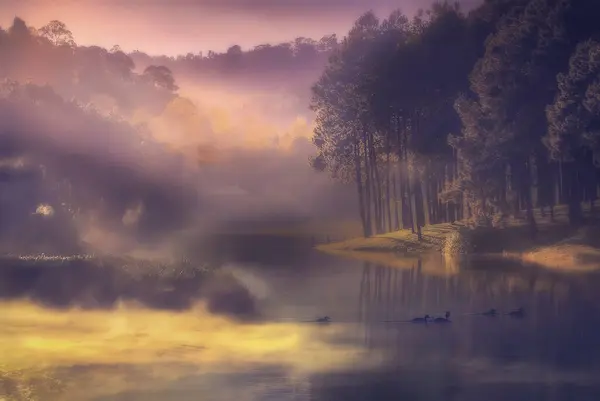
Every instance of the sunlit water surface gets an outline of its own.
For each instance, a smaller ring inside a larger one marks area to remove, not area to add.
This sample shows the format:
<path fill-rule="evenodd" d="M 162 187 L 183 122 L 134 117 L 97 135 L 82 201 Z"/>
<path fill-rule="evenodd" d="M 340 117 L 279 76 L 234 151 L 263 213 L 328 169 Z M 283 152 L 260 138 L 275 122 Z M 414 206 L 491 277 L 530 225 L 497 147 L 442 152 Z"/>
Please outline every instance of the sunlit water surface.
<path fill-rule="evenodd" d="M 284 400 L 373 401 L 400 400 L 554 400 L 600 400 L 600 276 L 593 274 L 565 274 L 491 260 L 474 261 L 451 266 L 435 256 L 413 264 L 411 268 L 391 268 L 311 254 L 298 267 L 235 263 L 225 266 L 252 294 L 263 317 L 259 322 L 240 323 L 226 317 L 208 313 L 202 299 L 178 310 L 166 309 L 130 297 L 120 301 L 110 282 L 78 299 L 93 298 L 97 305 L 104 305 L 102 297 L 111 296 L 112 309 L 94 308 L 69 304 L 71 292 L 99 284 L 99 277 L 79 277 L 79 281 L 56 275 L 50 284 L 37 283 L 24 292 L 23 280 L 36 278 L 4 276 L 0 294 L 0 400 L 52 400 L 137 401 L 228 400 L 243 401 Z M 384 322 L 428 314 L 438 316 L 451 310 L 451 324 L 423 325 Z M 522 320 L 505 316 L 490 318 L 472 314 L 496 307 L 501 312 L 524 306 L 526 314 Z M 330 315 L 334 321 L 329 326 L 303 322 L 321 315 Z M 181 290 L 162 289 L 164 303 Z M 47 302 L 59 285 L 58 297 L 65 302 Z"/>

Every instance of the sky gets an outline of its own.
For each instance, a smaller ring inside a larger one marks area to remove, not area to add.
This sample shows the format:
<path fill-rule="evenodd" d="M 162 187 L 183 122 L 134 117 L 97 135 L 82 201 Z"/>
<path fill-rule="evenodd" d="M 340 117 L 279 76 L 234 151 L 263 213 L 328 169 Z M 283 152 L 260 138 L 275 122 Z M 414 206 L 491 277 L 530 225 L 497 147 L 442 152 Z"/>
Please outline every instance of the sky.
<path fill-rule="evenodd" d="M 177 55 L 212 50 L 220 52 L 235 44 L 247 49 L 263 43 L 280 43 L 301 36 L 318 39 L 324 35 L 335 33 L 341 36 L 345 35 L 355 19 L 364 12 L 371 9 L 383 16 L 393 9 L 399 8 L 408 14 L 412 14 L 419 8 L 431 4 L 434 0 L 0 0 L 0 26 L 7 27 L 15 16 L 22 18 L 30 25 L 39 28 L 51 20 L 57 19 L 66 23 L 73 33 L 77 43 L 81 45 L 98 45 L 109 48 L 117 44 L 125 51 L 141 50 L 154 55 L 162 54 Z M 465 0 L 470 4 L 478 0 Z"/>

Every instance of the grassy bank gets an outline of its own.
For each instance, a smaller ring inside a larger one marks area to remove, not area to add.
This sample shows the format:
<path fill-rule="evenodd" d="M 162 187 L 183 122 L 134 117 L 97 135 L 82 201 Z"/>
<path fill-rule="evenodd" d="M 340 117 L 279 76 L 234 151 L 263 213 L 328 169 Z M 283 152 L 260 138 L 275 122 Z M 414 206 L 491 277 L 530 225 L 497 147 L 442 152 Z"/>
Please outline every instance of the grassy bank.
<path fill-rule="evenodd" d="M 482 254 L 498 254 L 547 267 L 589 271 L 600 267 L 600 225 L 597 219 L 592 218 L 589 208 L 584 208 L 587 226 L 575 229 L 568 224 L 567 206 L 560 206 L 555 208 L 553 220 L 548 214 L 542 215 L 539 210 L 534 211 L 539 233 L 534 240 L 531 236 L 528 225 L 524 219 L 509 219 L 503 228 L 481 228 L 468 230 L 473 253 Z M 467 228 L 463 222 L 430 225 L 422 228 L 422 240 L 409 230 L 402 230 L 366 238 L 360 237 L 318 245 L 317 249 L 330 254 L 384 264 L 413 264 L 412 260 L 423 254 L 442 251 L 448 237 Z M 402 261 L 397 255 L 403 256 Z"/>

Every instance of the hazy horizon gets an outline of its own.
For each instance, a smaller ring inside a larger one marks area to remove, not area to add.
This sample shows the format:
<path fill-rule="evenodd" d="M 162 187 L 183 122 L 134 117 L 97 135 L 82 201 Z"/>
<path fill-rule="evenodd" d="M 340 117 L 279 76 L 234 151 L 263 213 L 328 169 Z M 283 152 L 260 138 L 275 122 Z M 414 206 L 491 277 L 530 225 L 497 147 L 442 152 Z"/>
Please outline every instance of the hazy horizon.
<path fill-rule="evenodd" d="M 120 2 L 113 0 L 0 0 L 0 26 L 8 26 L 16 15 L 38 28 L 53 20 L 60 20 L 70 28 L 78 45 L 96 45 L 107 48 L 118 45 L 127 53 L 137 50 L 153 55 L 175 56 L 210 51 L 223 52 L 231 46 L 238 45 L 247 51 L 260 44 L 273 44 L 290 41 L 297 37 L 320 38 L 334 33 L 341 37 L 345 35 L 357 17 L 370 9 L 382 16 L 397 8 L 411 16 L 420 8 L 426 9 L 434 0 L 327 0 L 318 2 L 313 0 L 261 0 L 257 1 L 241 0 L 157 0 Z M 460 2 L 463 8 L 467 9 L 481 2 L 480 0 L 466 0 Z"/>
<path fill-rule="evenodd" d="M 68 244 L 74 238 L 114 251 L 128 244 L 124 236 L 154 241 L 172 238 L 172 233 L 181 229 L 211 230 L 220 223 L 238 219 L 246 221 L 251 217 L 262 221 L 332 216 L 336 218 L 350 215 L 355 209 L 352 189 L 347 190 L 311 168 L 308 159 L 316 153 L 311 141 L 314 118 L 308 108 L 309 87 L 317 78 L 326 59 L 327 52 L 316 52 L 295 61 L 295 67 L 303 70 L 291 80 L 286 77 L 292 70 L 283 63 L 268 62 L 287 80 L 281 86 L 272 73 L 257 77 L 246 71 L 233 72 L 234 79 L 216 66 L 217 75 L 203 76 L 201 67 L 186 68 L 185 62 L 170 65 L 175 86 L 164 89 L 145 73 L 145 61 L 78 43 L 71 52 L 29 33 L 26 27 L 42 27 L 25 17 L 2 25 L 5 41 L 0 41 L 0 49 L 6 56 L 0 64 L 0 74 L 8 79 L 0 88 L 6 91 L 0 112 L 7 117 L 0 122 L 3 140 L 20 144 L 16 149 L 7 146 L 0 158 L 12 179 L 5 197 L 6 209 L 2 234 L 11 241 L 7 248 L 36 243 L 28 237 L 15 235 L 14 230 L 38 210 L 66 208 L 67 220 L 61 221 L 63 214 L 50 212 L 39 224 L 55 226 L 58 231 L 65 222 L 77 222 L 76 234 L 64 240 Z M 263 69 L 268 57 L 259 56 L 258 70 Z M 43 164 L 49 173 L 38 171 L 37 164 Z M 149 59 L 148 64 L 162 64 L 163 60 Z M 343 205 L 336 204 L 346 195 L 348 201 Z M 67 29 L 74 30 L 68 20 L 64 20 Z M 52 184 L 53 179 L 71 184 Z M 36 179 L 25 180 L 28 174 Z M 26 228 L 23 232 L 39 230 Z"/>
<path fill-rule="evenodd" d="M 0 401 L 362 401 L 385 400 L 450 401 L 564 401 L 600 399 L 600 10 L 598 0 L 0 0 L 0 308 Z"/>

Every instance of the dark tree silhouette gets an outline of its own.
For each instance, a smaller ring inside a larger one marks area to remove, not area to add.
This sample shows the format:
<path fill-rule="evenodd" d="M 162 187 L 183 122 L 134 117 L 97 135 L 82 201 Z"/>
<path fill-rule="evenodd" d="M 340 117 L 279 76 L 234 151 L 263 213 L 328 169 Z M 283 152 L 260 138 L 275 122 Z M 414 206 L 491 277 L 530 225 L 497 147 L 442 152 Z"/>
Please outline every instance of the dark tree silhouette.
<path fill-rule="evenodd" d="M 58 46 L 62 46 L 75 47 L 76 44 L 71 31 L 70 31 L 62 21 L 54 20 L 49 23 L 38 30 L 39 34 L 43 37 L 49 40 L 53 45 Z"/>
<path fill-rule="evenodd" d="M 428 224 L 467 218 L 477 225 L 499 224 L 509 216 L 520 219 L 523 212 L 533 237 L 537 231 L 534 208 L 553 216 L 555 204 L 568 203 L 571 222 L 577 225 L 581 220 L 581 200 L 595 202 L 598 188 L 598 171 L 595 164 L 597 148 L 596 66 L 597 40 L 600 29 L 595 22 L 600 16 L 600 3 L 576 0 L 489 0 L 465 15 L 458 6 L 443 1 L 420 13 L 410 20 L 397 11 L 380 23 L 371 12 L 363 15 L 337 48 L 313 90 L 313 106 L 318 116 L 314 141 L 320 152 L 312 162 L 315 168 L 328 171 L 335 177 L 356 182 L 365 235 L 409 227 L 420 236 L 420 227 Z"/>
<path fill-rule="evenodd" d="M 173 92 L 177 90 L 178 86 L 175 84 L 175 80 L 171 71 L 171 70 L 166 67 L 162 66 L 156 66 L 152 65 L 145 68 L 144 72 L 144 76 L 157 87 Z"/>

